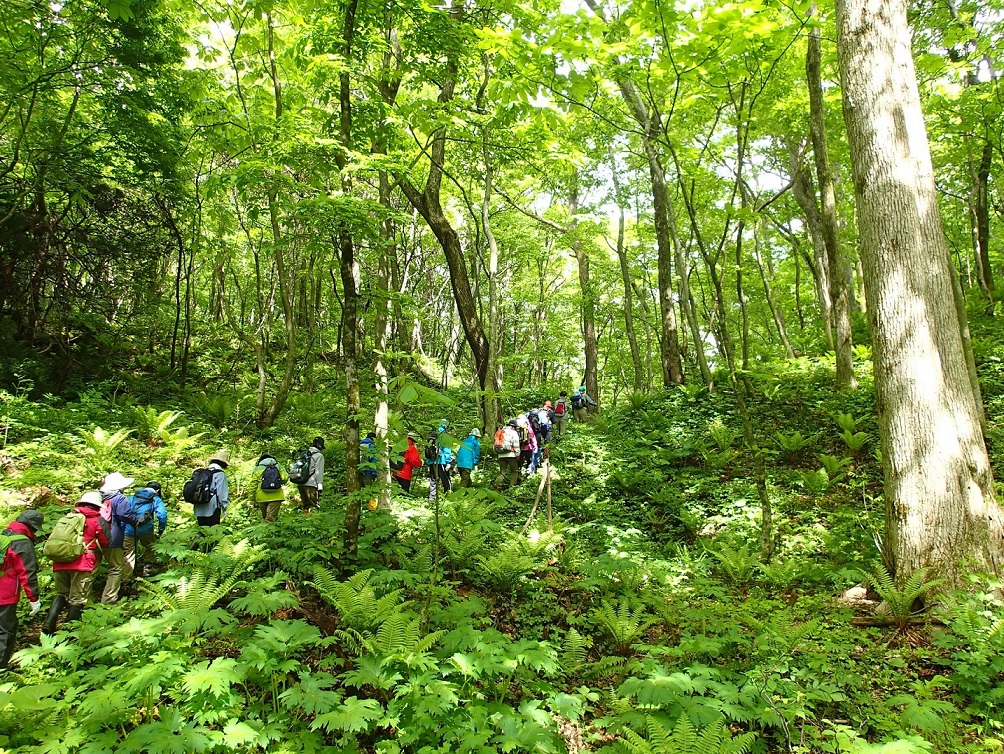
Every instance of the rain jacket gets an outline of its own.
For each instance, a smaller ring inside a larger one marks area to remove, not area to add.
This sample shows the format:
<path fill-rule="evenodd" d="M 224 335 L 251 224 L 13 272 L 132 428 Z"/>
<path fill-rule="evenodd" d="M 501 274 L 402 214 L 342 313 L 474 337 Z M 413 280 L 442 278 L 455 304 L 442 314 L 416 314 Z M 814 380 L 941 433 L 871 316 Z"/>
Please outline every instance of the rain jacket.
<path fill-rule="evenodd" d="M 5 533 L 27 537 L 27 539 L 17 538 L 13 540 L 5 553 L 0 571 L 4 574 L 0 579 L 0 605 L 12 605 L 19 601 L 22 587 L 30 602 L 38 601 L 37 562 L 34 546 L 35 534 L 31 528 L 22 523 L 15 521 L 8 526 Z"/>
<path fill-rule="evenodd" d="M 157 494 L 153 488 L 143 488 L 134 495 L 133 498 L 143 492 L 148 492 L 153 493 L 153 508 L 154 518 L 139 526 L 137 533 L 131 523 L 124 524 L 124 533 L 126 537 L 141 536 L 146 536 L 154 533 L 154 526 L 156 521 L 157 527 L 157 536 L 163 534 L 167 523 L 167 513 L 165 504 L 162 498 Z"/>
<path fill-rule="evenodd" d="M 196 517 L 208 517 L 213 515 L 218 507 L 225 511 L 229 504 L 229 485 L 224 468 L 214 461 L 207 468 L 216 473 L 212 475 L 210 499 L 208 503 L 193 505 L 193 512 Z"/>
<path fill-rule="evenodd" d="M 478 438 L 473 435 L 469 435 L 461 444 L 457 452 L 457 467 L 464 469 L 472 469 L 478 464 L 481 454 L 480 444 Z"/>
<path fill-rule="evenodd" d="M 84 553 L 74 561 L 66 563 L 53 562 L 53 571 L 77 571 L 88 572 L 93 571 L 99 561 L 101 548 L 109 546 L 109 537 L 102 524 L 99 510 L 89 505 L 80 505 L 75 508 L 76 512 L 84 515 L 85 519 L 83 535 L 85 546 Z"/>
<path fill-rule="evenodd" d="M 403 456 L 404 466 L 400 469 L 393 472 L 393 476 L 409 482 L 413 476 L 414 469 L 422 466 L 423 462 L 418 448 L 413 439 L 409 437 L 407 440 L 408 446 Z"/>
<path fill-rule="evenodd" d="M 265 490 L 261 489 L 261 482 L 264 471 L 269 466 L 278 466 L 276 459 L 272 457 L 266 457 L 257 464 L 252 472 L 251 493 L 254 502 L 259 503 L 282 501 L 286 500 L 283 486 L 276 490 Z M 288 476 L 280 466 L 279 470 L 280 478 L 283 483 L 288 482 Z"/>

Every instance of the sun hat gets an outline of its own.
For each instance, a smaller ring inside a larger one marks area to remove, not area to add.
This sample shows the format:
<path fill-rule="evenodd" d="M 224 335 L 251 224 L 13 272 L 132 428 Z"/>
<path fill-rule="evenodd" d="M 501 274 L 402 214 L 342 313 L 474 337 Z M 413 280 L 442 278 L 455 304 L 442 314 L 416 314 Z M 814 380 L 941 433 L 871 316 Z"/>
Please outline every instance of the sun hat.
<path fill-rule="evenodd" d="M 479 439 L 482 435 L 481 431 L 477 428 L 475 428 L 471 430 L 469 434 Z"/>
<path fill-rule="evenodd" d="M 102 499 L 99 492 L 91 491 L 83 493 L 77 501 L 78 504 L 84 504 L 99 508 L 102 504 Z"/>
<path fill-rule="evenodd" d="M 209 464 L 216 463 L 224 467 L 228 467 L 230 458 L 228 451 L 225 449 L 221 449 L 209 457 Z"/>
<path fill-rule="evenodd" d="M 105 477 L 102 485 L 99 489 L 101 493 L 108 493 L 120 491 L 125 489 L 133 483 L 134 479 L 126 477 L 118 472 L 113 472 Z"/>

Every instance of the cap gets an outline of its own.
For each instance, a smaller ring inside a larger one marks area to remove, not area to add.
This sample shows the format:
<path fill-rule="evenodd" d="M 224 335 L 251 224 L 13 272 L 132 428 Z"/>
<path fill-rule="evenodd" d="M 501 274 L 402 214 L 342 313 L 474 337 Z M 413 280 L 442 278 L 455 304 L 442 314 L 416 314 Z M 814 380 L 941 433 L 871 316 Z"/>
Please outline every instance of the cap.
<path fill-rule="evenodd" d="M 474 437 L 479 438 L 482 436 L 481 430 L 477 428 L 473 428 L 470 432 L 469 434 Z"/>

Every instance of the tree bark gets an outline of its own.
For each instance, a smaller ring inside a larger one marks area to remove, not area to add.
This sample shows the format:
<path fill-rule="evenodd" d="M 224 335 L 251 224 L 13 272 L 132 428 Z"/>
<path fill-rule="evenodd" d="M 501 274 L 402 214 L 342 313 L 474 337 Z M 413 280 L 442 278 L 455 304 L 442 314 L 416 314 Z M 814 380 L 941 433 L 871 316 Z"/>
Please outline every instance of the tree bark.
<path fill-rule="evenodd" d="M 624 291 L 623 298 L 623 309 L 625 330 L 629 343 L 633 369 L 633 388 L 636 393 L 642 393 L 644 376 L 639 347 L 634 327 L 633 308 L 633 296 L 629 263 L 625 246 L 625 215 L 624 204 L 615 164 L 612 164 L 612 174 L 619 213 L 618 220 L 618 230 L 615 250 L 618 257 Z"/>
<path fill-rule="evenodd" d="M 876 397 L 885 476 L 886 546 L 901 585 L 916 569 L 927 569 L 950 587 L 964 586 L 964 561 L 997 572 L 1004 550 L 1004 513 L 997 502 L 976 401 L 967 370 L 959 316 L 953 299 L 951 262 L 939 212 L 934 177 L 914 69 L 905 0 L 837 0 L 838 48 L 844 107 L 857 200 L 861 254 L 872 330 Z"/>
<path fill-rule="evenodd" d="M 834 188 L 830 164 L 825 123 L 825 109 L 821 77 L 821 53 L 820 32 L 817 25 L 810 30 L 806 60 L 806 68 L 810 105 L 810 131 L 820 197 L 820 215 L 823 239 L 829 270 L 829 289 L 832 311 L 836 369 L 835 382 L 837 389 L 854 389 L 857 385 L 853 369 L 853 345 L 850 314 L 851 306 L 851 280 L 847 279 L 848 268 L 842 254 L 839 238 L 839 227 Z M 816 12 L 814 5 L 809 14 Z"/>
<path fill-rule="evenodd" d="M 802 212 L 813 250 L 813 256 L 810 268 L 814 281 L 818 306 L 826 343 L 829 348 L 834 348 L 835 344 L 832 323 L 832 309 L 830 291 L 830 274 L 820 213 L 815 200 L 815 192 L 812 180 L 802 164 L 803 155 L 798 150 L 792 150 L 791 163 L 793 196 Z"/>
<path fill-rule="evenodd" d="M 974 224 L 974 248 L 976 259 L 977 278 L 981 291 L 991 305 L 987 311 L 993 313 L 994 285 L 993 274 L 989 256 L 990 232 L 989 191 L 988 187 L 993 155 L 993 142 L 988 138 L 984 141 L 979 164 L 973 171 L 972 208 Z"/>

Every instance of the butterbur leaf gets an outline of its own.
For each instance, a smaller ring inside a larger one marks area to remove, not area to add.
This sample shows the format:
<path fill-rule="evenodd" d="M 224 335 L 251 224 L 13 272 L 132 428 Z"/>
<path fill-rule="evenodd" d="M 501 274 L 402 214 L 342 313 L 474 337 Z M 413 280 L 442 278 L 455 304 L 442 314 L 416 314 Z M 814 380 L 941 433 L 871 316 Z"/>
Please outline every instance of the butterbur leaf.
<path fill-rule="evenodd" d="M 219 699 L 229 692 L 231 686 L 243 680 L 244 676 L 244 670 L 234 659 L 221 657 L 215 659 L 211 662 L 202 662 L 185 674 L 183 682 L 184 687 L 189 694 L 206 692 Z"/>

